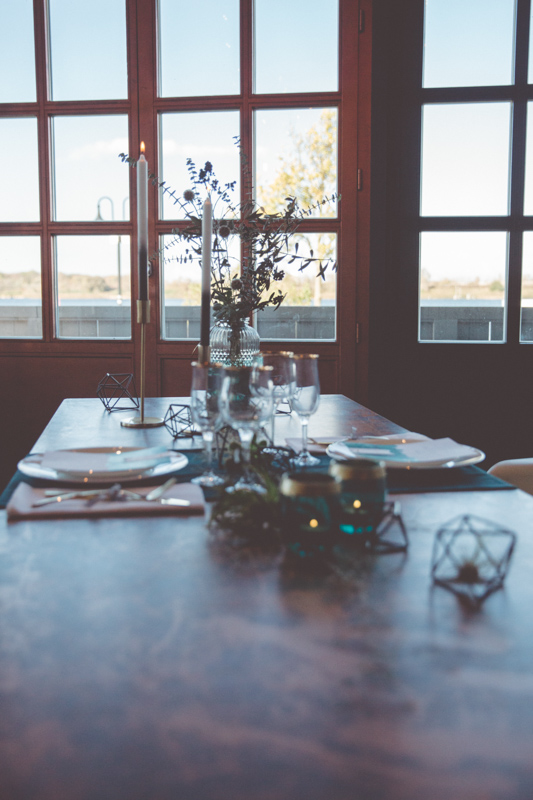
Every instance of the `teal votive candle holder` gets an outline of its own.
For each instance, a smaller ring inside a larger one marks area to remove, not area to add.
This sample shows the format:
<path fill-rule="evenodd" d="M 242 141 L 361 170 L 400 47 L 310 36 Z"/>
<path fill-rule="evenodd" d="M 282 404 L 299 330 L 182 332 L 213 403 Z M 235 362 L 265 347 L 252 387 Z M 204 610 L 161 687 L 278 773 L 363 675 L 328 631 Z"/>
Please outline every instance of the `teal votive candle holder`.
<path fill-rule="evenodd" d="M 330 463 L 329 472 L 339 485 L 340 514 L 338 530 L 340 543 L 347 545 L 358 542 L 366 542 L 374 536 L 384 513 L 385 504 L 387 500 L 386 471 L 384 462 L 370 459 L 354 459 L 346 461 L 338 461 L 334 460 Z"/>
<path fill-rule="evenodd" d="M 283 474 L 279 488 L 282 505 L 282 528 L 284 540 L 290 552 L 299 557 L 321 557 L 330 553 L 335 544 L 339 523 L 339 500 L 341 487 L 334 477 L 326 473 L 292 473 Z"/>

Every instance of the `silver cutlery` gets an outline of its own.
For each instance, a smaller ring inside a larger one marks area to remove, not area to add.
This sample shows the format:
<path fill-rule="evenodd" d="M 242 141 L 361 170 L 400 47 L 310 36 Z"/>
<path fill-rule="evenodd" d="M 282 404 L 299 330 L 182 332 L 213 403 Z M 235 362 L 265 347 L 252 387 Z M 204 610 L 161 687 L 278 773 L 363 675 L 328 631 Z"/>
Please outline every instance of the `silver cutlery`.
<path fill-rule="evenodd" d="M 32 507 L 41 506 L 54 503 L 58 503 L 63 501 L 72 499 L 93 497 L 95 495 L 100 494 L 100 490 L 83 491 L 57 492 L 49 493 L 50 490 L 45 490 L 46 498 L 33 502 Z"/>
<path fill-rule="evenodd" d="M 86 499 L 88 507 L 102 500 L 112 501 L 133 500 L 159 501 L 162 505 L 186 507 L 191 505 L 190 501 L 178 498 L 163 498 L 162 496 L 166 490 L 176 483 L 176 478 L 172 477 L 163 484 L 154 488 L 145 496 L 123 488 L 120 484 L 115 484 L 108 489 L 75 490 L 71 491 L 44 490 L 45 497 L 32 503 L 33 508 L 74 499 Z"/>
<path fill-rule="evenodd" d="M 161 485 L 156 487 L 147 494 L 144 499 L 148 501 L 153 501 L 159 499 L 165 492 L 169 488 L 176 483 L 176 477 L 172 477 Z"/>
<path fill-rule="evenodd" d="M 38 507 L 54 503 L 75 499 L 86 499 L 89 505 L 91 505 L 99 500 L 139 500 L 143 497 L 135 492 L 122 488 L 120 484 L 116 484 L 107 490 L 98 489 L 86 490 L 75 490 L 64 492 L 53 490 L 44 490 L 45 498 L 35 501 L 31 507 Z"/>

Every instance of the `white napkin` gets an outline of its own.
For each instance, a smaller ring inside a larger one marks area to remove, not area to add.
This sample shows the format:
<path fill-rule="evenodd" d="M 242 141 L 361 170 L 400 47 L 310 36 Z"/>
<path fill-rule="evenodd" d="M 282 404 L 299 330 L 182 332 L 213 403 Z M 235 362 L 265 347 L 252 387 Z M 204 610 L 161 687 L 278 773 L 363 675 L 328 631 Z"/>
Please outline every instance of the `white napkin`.
<path fill-rule="evenodd" d="M 393 439 L 388 437 L 363 438 L 348 442 L 338 442 L 330 446 L 329 451 L 331 455 L 345 459 L 363 458 L 365 457 L 381 459 L 392 465 L 396 463 L 400 466 L 408 464 L 437 463 L 442 464 L 476 456 L 480 453 L 474 448 L 460 444 L 449 438 L 444 438 L 433 440 L 425 437 L 408 440 L 406 436 Z"/>

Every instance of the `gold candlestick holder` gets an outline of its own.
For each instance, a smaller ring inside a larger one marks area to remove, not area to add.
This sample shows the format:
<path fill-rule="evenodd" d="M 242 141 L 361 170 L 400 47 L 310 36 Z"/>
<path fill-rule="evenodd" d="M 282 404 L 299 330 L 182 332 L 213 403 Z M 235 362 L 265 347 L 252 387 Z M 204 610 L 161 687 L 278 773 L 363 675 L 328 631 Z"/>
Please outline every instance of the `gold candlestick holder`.
<path fill-rule="evenodd" d="M 198 344 L 198 362 L 204 364 L 210 362 L 210 346 L 206 345 Z"/>
<path fill-rule="evenodd" d="M 164 425 L 164 419 L 157 417 L 146 417 L 144 413 L 145 387 L 145 371 L 146 365 L 145 342 L 146 325 L 150 322 L 150 300 L 137 300 L 137 321 L 141 326 L 141 342 L 140 365 L 140 415 L 127 419 L 121 421 L 121 426 L 129 428 L 146 428 L 159 427 Z"/>

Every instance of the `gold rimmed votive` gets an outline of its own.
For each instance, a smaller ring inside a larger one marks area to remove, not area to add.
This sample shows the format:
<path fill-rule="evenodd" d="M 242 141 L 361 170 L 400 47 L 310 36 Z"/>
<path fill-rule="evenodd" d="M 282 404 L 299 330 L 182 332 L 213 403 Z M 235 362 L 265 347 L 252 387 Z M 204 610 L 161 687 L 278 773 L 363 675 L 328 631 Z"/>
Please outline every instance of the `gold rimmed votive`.
<path fill-rule="evenodd" d="M 333 476 L 326 473 L 285 473 L 282 477 L 279 489 L 282 499 L 283 533 L 286 544 L 293 554 L 302 557 L 314 557 L 328 554 L 334 546 L 339 522 L 339 509 L 340 485 Z"/>
<path fill-rule="evenodd" d="M 347 461 L 340 461 L 332 460 L 329 469 L 329 473 L 338 483 L 340 490 L 340 513 L 339 530 L 341 542 L 349 543 L 350 537 L 356 539 L 367 538 L 373 535 L 383 516 L 385 505 L 387 499 L 386 470 L 384 462 L 370 459 L 354 459 Z"/>

